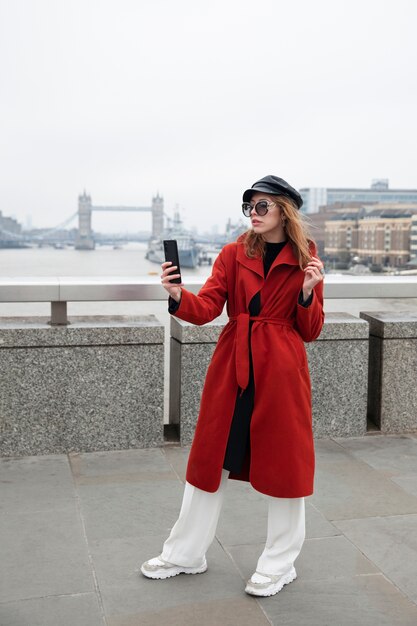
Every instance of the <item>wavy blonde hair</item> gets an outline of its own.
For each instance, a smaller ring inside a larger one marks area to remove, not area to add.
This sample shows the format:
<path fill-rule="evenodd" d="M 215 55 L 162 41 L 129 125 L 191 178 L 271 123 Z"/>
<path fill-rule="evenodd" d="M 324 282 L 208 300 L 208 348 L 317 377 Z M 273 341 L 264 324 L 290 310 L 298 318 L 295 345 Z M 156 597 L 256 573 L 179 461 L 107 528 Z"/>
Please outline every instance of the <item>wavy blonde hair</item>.
<path fill-rule="evenodd" d="M 311 237 L 307 223 L 303 215 L 292 200 L 284 196 L 268 196 L 281 209 L 284 222 L 284 231 L 290 243 L 299 262 L 300 268 L 303 269 L 311 259 L 311 253 L 309 247 L 310 243 L 315 243 Z M 250 258 L 260 257 L 264 257 L 266 248 L 265 241 L 262 235 L 256 233 L 251 229 L 242 234 L 239 240 L 243 242 L 246 255 Z"/>

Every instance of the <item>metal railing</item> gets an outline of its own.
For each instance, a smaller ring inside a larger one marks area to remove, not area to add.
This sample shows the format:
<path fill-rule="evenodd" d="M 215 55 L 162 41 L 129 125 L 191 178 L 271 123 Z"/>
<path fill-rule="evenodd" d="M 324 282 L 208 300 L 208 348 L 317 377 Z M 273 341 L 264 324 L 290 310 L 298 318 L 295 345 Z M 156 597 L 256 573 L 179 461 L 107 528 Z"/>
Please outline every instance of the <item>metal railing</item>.
<path fill-rule="evenodd" d="M 162 301 L 167 299 L 167 294 L 156 277 L 139 277 L 135 279 L 131 277 L 55 277 L 51 278 L 0 278 L 0 303 L 51 302 L 51 314 L 50 325 L 68 325 L 67 302 L 128 301 Z M 358 276 L 329 274 L 325 279 L 324 296 L 329 299 L 390 298 L 417 298 L 417 276 Z M 206 279 L 184 276 L 183 280 L 188 290 L 197 293 Z"/>

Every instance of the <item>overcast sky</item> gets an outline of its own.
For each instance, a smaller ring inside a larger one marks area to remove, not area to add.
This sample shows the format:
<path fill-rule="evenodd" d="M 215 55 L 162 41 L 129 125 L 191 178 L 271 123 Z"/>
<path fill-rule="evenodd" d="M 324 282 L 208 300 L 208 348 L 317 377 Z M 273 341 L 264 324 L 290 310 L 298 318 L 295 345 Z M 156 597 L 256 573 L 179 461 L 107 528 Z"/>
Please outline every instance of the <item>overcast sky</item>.
<path fill-rule="evenodd" d="M 0 211 L 25 223 L 30 215 L 34 226 L 55 226 L 77 210 L 77 196 L 85 187 L 96 204 L 149 205 L 156 191 L 163 195 L 167 214 L 178 204 L 187 226 L 206 230 L 216 223 L 222 231 L 227 218 L 240 219 L 241 192 L 259 178 L 273 172 L 297 187 L 353 186 L 368 187 L 372 178 L 387 177 L 392 188 L 416 188 L 417 98 L 417 1 L 405 0 L 0 0 Z M 150 217 L 145 214 L 95 214 L 92 227 L 102 231 L 150 228 Z"/>

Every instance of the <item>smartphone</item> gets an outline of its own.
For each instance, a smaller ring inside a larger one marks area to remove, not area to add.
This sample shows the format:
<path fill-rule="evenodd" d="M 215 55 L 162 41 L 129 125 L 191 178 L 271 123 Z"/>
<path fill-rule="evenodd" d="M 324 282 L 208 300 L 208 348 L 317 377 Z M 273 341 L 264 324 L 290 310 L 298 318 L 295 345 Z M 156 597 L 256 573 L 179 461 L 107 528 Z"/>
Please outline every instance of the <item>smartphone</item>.
<path fill-rule="evenodd" d="M 180 274 L 180 267 L 178 250 L 177 241 L 175 240 L 165 240 L 163 241 L 165 257 L 165 261 L 171 261 L 172 265 L 177 266 L 177 271 L 173 273 L 177 273 Z M 180 284 L 182 281 L 181 277 L 170 280 L 169 282 L 174 283 Z"/>

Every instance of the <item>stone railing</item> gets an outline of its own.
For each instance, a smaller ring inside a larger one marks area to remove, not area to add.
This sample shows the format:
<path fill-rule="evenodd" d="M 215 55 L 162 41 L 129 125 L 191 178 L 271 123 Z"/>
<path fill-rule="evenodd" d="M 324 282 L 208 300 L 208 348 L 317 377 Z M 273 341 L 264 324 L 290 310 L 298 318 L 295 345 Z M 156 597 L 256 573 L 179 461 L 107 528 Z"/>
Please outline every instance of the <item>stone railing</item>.
<path fill-rule="evenodd" d="M 346 313 L 330 313 L 325 315 L 325 322 L 319 338 L 314 342 L 305 344 L 308 358 L 312 389 L 313 429 L 316 437 L 324 437 L 335 436 L 344 437 L 365 435 L 367 428 L 368 346 L 368 324 L 360 319 Z"/>
<path fill-rule="evenodd" d="M 369 323 L 370 336 L 369 341 L 369 372 L 368 405 L 369 416 L 383 433 L 399 433 L 413 431 L 417 431 L 417 313 L 404 313 L 362 312 L 361 317 Z"/>
<path fill-rule="evenodd" d="M 143 318 L 131 319 L 87 318 L 73 319 L 71 325 L 54 327 L 39 319 L 0 320 L 0 455 L 27 455 L 157 446 L 163 443 L 164 328 L 152 315 Z"/>
<path fill-rule="evenodd" d="M 313 426 L 316 437 L 341 436 L 360 436 L 366 434 L 367 424 L 368 323 L 348 314 L 329 313 L 327 317 L 321 334 L 318 341 L 306 344 L 312 385 L 313 403 Z M 179 424 L 180 442 L 185 445 L 191 442 L 193 436 L 205 374 L 219 336 L 227 321 L 227 317 L 221 316 L 215 322 L 202 326 L 196 326 L 175 318 L 171 319 L 170 405 L 170 421 Z M 277 399 L 279 396 L 279 381 L 277 381 Z"/>
<path fill-rule="evenodd" d="M 54 325 L 68 325 L 67 302 L 128 301 L 155 301 L 166 300 L 167 295 L 157 278 L 145 277 L 134 278 L 130 277 L 99 278 L 79 277 L 57 277 L 53 278 L 0 278 L 0 303 L 23 302 L 49 302 L 51 306 L 51 316 L 50 323 Z M 359 299 L 386 298 L 417 299 L 417 276 L 363 276 L 335 275 L 329 274 L 326 278 L 324 286 L 324 299 Z M 196 294 L 204 282 L 193 277 L 184 277 L 188 289 Z"/>
<path fill-rule="evenodd" d="M 70 301 L 99 301 L 166 300 L 166 293 L 155 279 L 65 279 L 41 280 L 0 280 L 0 302 L 52 302 L 52 319 L 30 318 L 0 318 L 0 455 L 38 454 L 76 450 L 86 451 L 163 445 L 164 370 L 164 326 L 153 316 L 134 318 L 71 318 L 70 325 L 66 316 L 66 303 Z M 317 341 L 307 345 L 313 393 L 313 425 L 316 436 L 359 436 L 366 433 L 367 415 L 384 432 L 408 432 L 417 430 L 417 322 L 416 315 L 372 313 L 361 313 L 362 319 L 343 313 L 328 313 L 321 336 Z M 205 373 L 218 337 L 228 318 L 223 316 L 200 328 L 171 318 L 171 335 L 169 421 L 178 428 L 182 445 L 189 443 L 193 435 Z M 365 278 L 328 276 L 325 286 L 325 298 L 417 298 L 417 277 Z M 191 291 L 198 291 L 201 282 L 186 281 Z"/>

